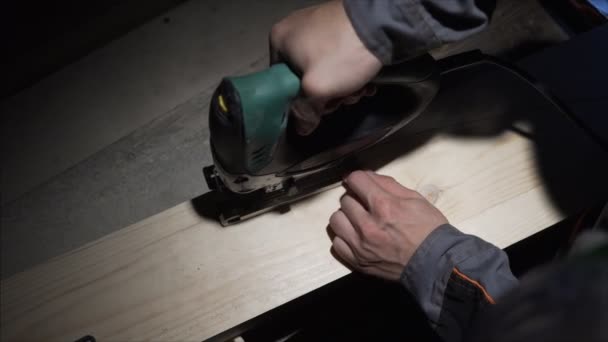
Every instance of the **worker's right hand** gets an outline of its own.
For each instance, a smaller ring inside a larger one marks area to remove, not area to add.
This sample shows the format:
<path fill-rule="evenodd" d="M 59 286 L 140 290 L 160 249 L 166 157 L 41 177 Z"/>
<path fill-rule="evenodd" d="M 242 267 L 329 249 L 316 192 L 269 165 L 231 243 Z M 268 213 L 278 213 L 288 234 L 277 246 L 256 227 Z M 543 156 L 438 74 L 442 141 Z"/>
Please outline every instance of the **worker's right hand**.
<path fill-rule="evenodd" d="M 293 102 L 292 108 L 298 134 L 309 135 L 318 125 L 322 115 L 334 111 L 339 105 L 355 103 L 361 96 L 370 95 L 375 89 L 365 86 L 380 70 L 382 63 L 366 48 L 357 35 L 346 13 L 341 0 L 334 0 L 315 6 L 296 11 L 274 25 L 270 34 L 271 64 L 284 60 L 302 72 L 302 95 Z"/>
<path fill-rule="evenodd" d="M 330 226 L 335 234 L 333 241 L 333 249 L 343 261 L 356 270 L 390 280 L 398 280 L 406 266 L 420 245 L 433 230 L 448 222 L 444 215 L 420 194 L 399 184 L 392 178 L 367 171 L 356 171 L 349 175 L 344 182 L 348 192 L 340 199 L 341 208 L 330 217 Z"/>

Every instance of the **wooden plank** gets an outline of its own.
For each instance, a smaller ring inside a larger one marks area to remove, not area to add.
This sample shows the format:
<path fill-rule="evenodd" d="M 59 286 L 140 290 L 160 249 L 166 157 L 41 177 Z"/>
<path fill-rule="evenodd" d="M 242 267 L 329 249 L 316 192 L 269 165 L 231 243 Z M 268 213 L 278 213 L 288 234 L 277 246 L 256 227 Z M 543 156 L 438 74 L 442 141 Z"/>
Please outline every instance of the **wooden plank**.
<path fill-rule="evenodd" d="M 235 226 L 222 228 L 215 222 L 200 216 L 189 201 L 2 282 L 2 340 L 73 340 L 85 334 L 92 334 L 100 340 L 202 340 L 330 282 L 350 272 L 329 254 L 330 242 L 326 232 L 327 218 L 336 208 L 343 189 L 337 188 L 295 205 L 291 212 L 282 215 L 270 213 Z M 379 170 L 428 196 L 455 225 L 503 247 L 520 240 L 560 220 L 563 216 L 547 199 L 535 165 L 533 143 L 511 131 L 491 138 L 477 138 L 437 135 L 421 147 L 396 159 Z"/>
<path fill-rule="evenodd" d="M 337 188 L 298 203 L 286 214 L 269 213 L 238 225 L 225 228 L 201 214 L 214 205 L 210 193 L 182 204 L 1 282 L 1 336 L 3 340 L 73 340 L 90 333 L 100 340 L 201 340 L 212 336 L 347 274 L 348 270 L 329 253 L 330 243 L 326 229 L 329 216 L 337 207 L 343 189 Z M 405 185 L 421 192 L 443 212 L 453 224 L 466 232 L 475 234 L 501 247 L 505 247 L 541 230 L 606 194 L 607 156 L 561 113 L 556 111 L 516 78 L 495 70 L 463 73 L 452 73 L 442 79 L 443 88 L 426 113 L 388 141 L 359 155 L 366 166 L 392 176 Z"/>
<path fill-rule="evenodd" d="M 100 340 L 202 340 L 330 282 L 350 272 L 329 254 L 330 241 L 326 233 L 327 218 L 337 208 L 342 189 L 338 188 L 297 204 L 291 212 L 281 215 L 271 213 L 226 229 L 199 214 L 190 202 L 184 203 L 1 282 L 1 340 L 72 340 L 90 333 Z M 538 144 L 511 131 L 487 135 L 426 134 L 412 135 L 398 144 L 405 152 L 378 169 L 424 194 L 444 212 L 450 221 L 464 231 L 476 234 L 501 247 L 505 247 L 558 221 L 568 213 L 556 206 L 542 176 L 546 173 L 538 161 Z M 570 125 L 570 133 L 557 132 L 553 135 L 582 147 L 569 137 L 582 135 Z M 205 195 L 196 202 L 210 204 Z M 492 121 L 496 118 L 490 116 L 483 120 Z"/>
<path fill-rule="evenodd" d="M 212 336 L 347 274 L 348 270 L 329 253 L 330 243 L 326 229 L 329 216 L 337 207 L 343 189 L 337 188 L 298 203 L 286 214 L 269 213 L 235 226 L 224 228 L 202 214 L 214 206 L 213 196 L 208 193 L 190 202 L 184 203 L 1 282 L 1 340 L 46 340 L 69 341 L 90 333 L 100 340 L 201 340 Z M 444 87 L 425 114 L 389 140 L 359 155 L 365 166 L 392 176 L 405 185 L 421 192 L 443 212 L 452 223 L 464 231 L 477 235 L 501 247 L 505 247 L 541 230 L 607 194 L 605 179 L 608 169 L 606 154 L 593 144 L 561 113 L 556 111 L 508 73 L 485 70 L 449 74 L 441 80 Z"/>

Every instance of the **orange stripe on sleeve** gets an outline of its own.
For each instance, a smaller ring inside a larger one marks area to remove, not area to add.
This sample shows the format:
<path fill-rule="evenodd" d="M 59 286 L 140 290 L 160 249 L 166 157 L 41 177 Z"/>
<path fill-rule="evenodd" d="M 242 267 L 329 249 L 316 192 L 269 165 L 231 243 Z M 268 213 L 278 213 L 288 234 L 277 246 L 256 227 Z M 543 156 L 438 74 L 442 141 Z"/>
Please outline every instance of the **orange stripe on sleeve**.
<path fill-rule="evenodd" d="M 461 278 L 470 283 L 476 287 L 481 291 L 488 302 L 492 304 L 496 304 L 493 298 L 479 282 L 470 278 L 464 274 L 455 267 L 454 266 L 453 271 L 453 272 Z"/>

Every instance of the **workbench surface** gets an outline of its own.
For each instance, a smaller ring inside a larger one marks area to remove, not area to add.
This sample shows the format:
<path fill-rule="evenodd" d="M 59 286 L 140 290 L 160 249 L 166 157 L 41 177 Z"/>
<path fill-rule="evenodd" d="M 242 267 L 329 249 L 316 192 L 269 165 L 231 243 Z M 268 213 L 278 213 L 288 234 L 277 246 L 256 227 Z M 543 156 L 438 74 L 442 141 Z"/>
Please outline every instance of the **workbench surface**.
<path fill-rule="evenodd" d="M 186 202 L 3 281 L 1 287 L 2 340 L 55 340 L 70 341 L 90 333 L 101 341 L 132 340 L 202 340 L 315 289 L 350 272 L 330 254 L 330 241 L 326 229 L 329 216 L 338 207 L 343 188 L 339 187 L 299 202 L 286 214 L 270 213 L 224 229 L 215 221 L 206 217 L 205 212 L 213 207 L 212 196 L 208 193 L 190 202 Z M 495 120 L 491 116 L 484 119 L 479 117 L 457 125 L 449 123 L 450 132 L 421 131 L 400 136 L 368 153 L 383 164 L 378 171 L 392 176 L 405 185 L 418 190 L 436 205 L 456 227 L 468 233 L 474 234 L 504 248 L 557 222 L 569 214 L 560 200 L 553 197 L 559 190 L 546 181 L 548 160 L 539 157 L 539 152 L 560 148 L 559 159 L 563 162 L 597 170 L 595 177 L 608 169 L 603 164 L 593 165 L 593 160 L 607 158 L 587 140 L 581 131 L 559 116 L 551 124 L 553 133 L 546 135 L 540 130 L 534 131 L 546 144 L 508 129 L 487 136 L 453 133 L 455 127 L 469 133 Z M 571 181 L 579 178 L 567 167 L 562 169 Z M 564 150 L 554 144 L 565 140 L 571 148 Z"/>
<path fill-rule="evenodd" d="M 297 203 L 285 214 L 270 213 L 231 227 L 223 228 L 206 214 L 213 206 L 213 196 L 209 194 L 181 204 L 2 281 L 1 286 L 1 340 L 75 340 L 85 335 L 94 335 L 99 341 L 148 340 L 203 340 L 346 275 L 351 272 L 331 255 L 327 226 L 329 215 L 339 207 L 338 200 L 344 190 L 340 187 Z M 477 235 L 503 248 L 546 228 L 598 199 L 605 191 L 605 184 L 596 181 L 608 171 L 606 154 L 589 140 L 584 133 L 561 113 L 530 108 L 530 113 L 517 109 L 516 117 L 488 107 L 474 115 L 448 117 L 450 110 L 443 110 L 441 121 L 421 121 L 360 157 L 371 161 L 369 167 L 394 177 L 403 184 L 419 191 L 438 207 L 454 225 L 465 232 Z M 471 94 L 460 102 L 474 102 L 484 94 Z M 435 55 L 459 50 L 448 46 Z"/>

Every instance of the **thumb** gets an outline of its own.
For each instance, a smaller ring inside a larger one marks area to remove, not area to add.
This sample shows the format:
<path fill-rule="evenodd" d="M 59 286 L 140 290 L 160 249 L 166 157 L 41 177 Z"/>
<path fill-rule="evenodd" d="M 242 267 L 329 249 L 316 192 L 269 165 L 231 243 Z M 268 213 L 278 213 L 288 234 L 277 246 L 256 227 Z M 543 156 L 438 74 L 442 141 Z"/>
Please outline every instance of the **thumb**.
<path fill-rule="evenodd" d="M 339 102 L 331 100 L 336 98 L 332 79 L 327 77 L 327 73 L 318 68 L 314 68 L 311 70 L 304 70 L 301 86 L 302 90 L 300 94 L 292 103 L 291 107 L 293 116 L 296 121 L 296 129 L 299 135 L 310 135 L 318 126 L 321 120 L 322 115 L 329 113 L 327 106 L 332 106 L 336 108 L 339 106 Z"/>
<path fill-rule="evenodd" d="M 311 100 L 303 97 L 298 97 L 291 102 L 291 115 L 294 120 L 297 133 L 304 136 L 309 135 L 316 129 L 320 122 L 322 112 L 317 105 L 316 107 Z"/>

